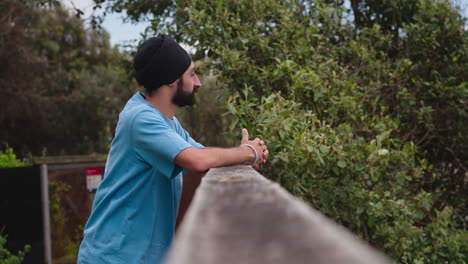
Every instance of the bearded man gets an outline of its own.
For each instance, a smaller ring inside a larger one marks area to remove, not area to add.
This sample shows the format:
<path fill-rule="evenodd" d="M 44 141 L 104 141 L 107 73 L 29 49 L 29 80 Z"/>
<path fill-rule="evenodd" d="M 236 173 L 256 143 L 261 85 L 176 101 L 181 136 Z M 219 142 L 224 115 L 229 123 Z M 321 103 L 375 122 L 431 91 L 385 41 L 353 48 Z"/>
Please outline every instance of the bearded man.
<path fill-rule="evenodd" d="M 136 79 L 145 89 L 145 94 L 138 92 L 129 100 L 120 115 L 106 165 L 104 179 L 96 193 L 92 212 L 84 230 L 85 235 L 80 247 L 78 263 L 83 264 L 116 263 L 161 263 L 173 239 L 182 187 L 182 175 L 188 171 L 205 172 L 210 168 L 233 165 L 247 162 L 260 169 L 268 157 L 268 149 L 261 139 L 248 140 L 248 130 L 243 128 L 241 146 L 232 148 L 206 148 L 190 137 L 189 133 L 182 128 L 175 115 L 179 107 L 188 106 L 195 104 L 195 94 L 202 85 L 196 74 L 196 68 L 187 52 L 177 42 L 167 36 L 149 38 L 138 48 L 134 61 Z"/>

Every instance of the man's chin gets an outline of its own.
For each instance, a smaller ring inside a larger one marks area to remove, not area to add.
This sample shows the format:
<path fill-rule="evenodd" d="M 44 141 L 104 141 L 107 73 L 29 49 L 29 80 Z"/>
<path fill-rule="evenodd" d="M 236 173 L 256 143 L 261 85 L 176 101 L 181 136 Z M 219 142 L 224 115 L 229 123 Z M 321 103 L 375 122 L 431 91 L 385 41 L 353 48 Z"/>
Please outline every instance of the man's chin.
<path fill-rule="evenodd" d="M 194 97 L 192 101 L 187 103 L 185 106 L 192 106 L 196 104 L 196 101 Z"/>
<path fill-rule="evenodd" d="M 192 99 L 194 100 L 181 102 L 178 101 L 174 101 L 172 102 L 180 107 L 191 106 L 193 106 L 196 102 L 195 98 Z"/>

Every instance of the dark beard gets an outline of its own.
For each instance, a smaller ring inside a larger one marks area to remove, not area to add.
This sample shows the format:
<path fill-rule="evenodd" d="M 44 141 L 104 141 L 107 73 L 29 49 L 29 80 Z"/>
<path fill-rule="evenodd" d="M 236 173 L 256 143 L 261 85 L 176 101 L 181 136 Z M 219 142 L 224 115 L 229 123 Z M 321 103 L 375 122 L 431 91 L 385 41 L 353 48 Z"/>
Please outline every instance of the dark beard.
<path fill-rule="evenodd" d="M 194 88 L 192 92 L 187 92 L 183 90 L 183 80 L 184 79 L 180 78 L 177 87 L 177 89 L 176 93 L 172 99 L 172 102 L 180 107 L 187 106 L 191 106 L 195 104 L 195 93 L 197 92 L 198 88 Z"/>

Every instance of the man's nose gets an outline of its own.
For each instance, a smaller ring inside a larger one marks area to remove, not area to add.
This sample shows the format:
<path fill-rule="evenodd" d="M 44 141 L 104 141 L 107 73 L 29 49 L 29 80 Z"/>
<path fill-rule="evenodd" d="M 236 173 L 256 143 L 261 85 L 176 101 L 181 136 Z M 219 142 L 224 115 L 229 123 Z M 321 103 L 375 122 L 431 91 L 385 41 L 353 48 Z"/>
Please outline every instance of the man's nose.
<path fill-rule="evenodd" d="M 196 77 L 195 80 L 194 85 L 195 87 L 200 88 L 202 85 L 197 75 L 194 76 Z"/>

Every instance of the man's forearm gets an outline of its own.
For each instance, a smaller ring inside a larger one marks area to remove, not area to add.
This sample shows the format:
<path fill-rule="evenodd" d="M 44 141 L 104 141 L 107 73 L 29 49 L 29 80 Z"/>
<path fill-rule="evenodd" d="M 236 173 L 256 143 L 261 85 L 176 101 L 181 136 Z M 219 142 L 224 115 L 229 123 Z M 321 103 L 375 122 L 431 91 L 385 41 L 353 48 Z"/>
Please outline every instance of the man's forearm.
<path fill-rule="evenodd" d="M 251 148 L 246 146 L 241 147 L 227 148 L 207 148 L 204 150 L 208 153 L 204 153 L 206 156 L 207 164 L 209 168 L 234 165 L 246 162 L 253 162 L 256 158 L 255 153 Z"/>
<path fill-rule="evenodd" d="M 247 161 L 252 162 L 255 160 L 255 152 L 251 148 L 247 146 L 242 147 L 226 148 L 206 148 L 204 149 L 188 148 L 184 150 L 175 158 L 175 162 L 181 166 L 187 169 L 197 171 L 205 171 L 211 168 L 234 165 L 242 163 Z"/>

